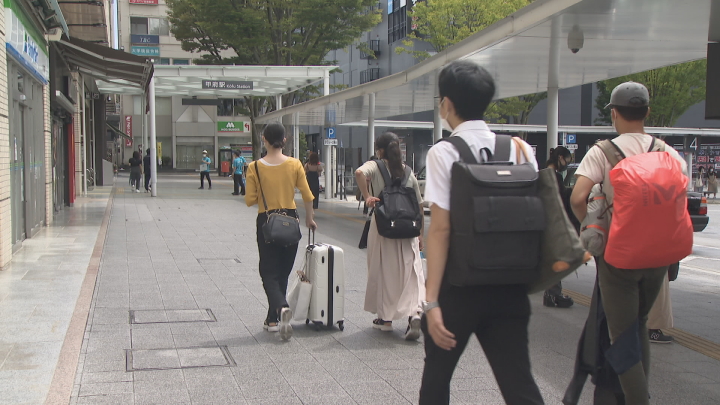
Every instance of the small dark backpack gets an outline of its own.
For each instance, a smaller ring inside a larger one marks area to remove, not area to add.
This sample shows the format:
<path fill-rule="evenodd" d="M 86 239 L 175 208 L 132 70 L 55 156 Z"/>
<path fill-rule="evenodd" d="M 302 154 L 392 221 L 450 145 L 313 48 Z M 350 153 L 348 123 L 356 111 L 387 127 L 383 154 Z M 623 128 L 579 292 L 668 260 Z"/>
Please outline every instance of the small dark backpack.
<path fill-rule="evenodd" d="M 452 167 L 450 212 L 451 234 L 447 271 L 448 282 L 457 286 L 518 284 L 529 284 L 540 277 L 539 268 L 542 232 L 545 228 L 545 213 L 543 204 L 538 195 L 538 173 L 531 164 L 513 164 L 510 159 L 512 136 L 496 135 L 495 153 L 484 147 L 480 152 L 484 162 L 478 163 L 466 142 L 457 136 L 442 139 L 453 144 L 460 154 L 460 161 L 454 162 Z"/>
<path fill-rule="evenodd" d="M 392 178 L 384 161 L 376 160 L 384 179 L 385 185 L 378 198 L 380 199 L 375 208 L 375 215 L 378 232 L 381 236 L 392 239 L 407 239 L 416 237 L 420 235 L 424 218 L 420 208 L 415 189 L 406 185 L 411 174 L 411 169 L 406 166 L 403 178 Z"/>

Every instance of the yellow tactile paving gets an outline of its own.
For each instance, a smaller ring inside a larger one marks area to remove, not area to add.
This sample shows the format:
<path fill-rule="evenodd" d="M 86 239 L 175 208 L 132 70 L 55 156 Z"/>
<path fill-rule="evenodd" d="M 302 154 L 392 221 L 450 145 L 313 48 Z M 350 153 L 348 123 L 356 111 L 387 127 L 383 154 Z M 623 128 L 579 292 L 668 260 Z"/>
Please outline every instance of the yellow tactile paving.
<path fill-rule="evenodd" d="M 663 332 L 675 338 L 675 343 L 717 360 L 720 360 L 720 344 L 703 338 L 680 329 L 673 328 L 666 330 L 664 328 Z M 585 295 L 571 290 L 563 289 L 563 292 L 572 298 L 578 304 L 589 307 L 591 302 L 591 298 Z"/>

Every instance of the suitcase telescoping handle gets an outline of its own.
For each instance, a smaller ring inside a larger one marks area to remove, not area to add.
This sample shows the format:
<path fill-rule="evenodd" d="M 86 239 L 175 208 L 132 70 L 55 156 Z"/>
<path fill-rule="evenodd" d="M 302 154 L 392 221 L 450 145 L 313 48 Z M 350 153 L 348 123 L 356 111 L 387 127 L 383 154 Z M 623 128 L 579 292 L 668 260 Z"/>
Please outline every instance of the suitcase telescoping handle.
<path fill-rule="evenodd" d="M 308 244 L 310 245 L 314 245 L 315 243 L 315 232 L 310 228 L 308 228 Z"/>

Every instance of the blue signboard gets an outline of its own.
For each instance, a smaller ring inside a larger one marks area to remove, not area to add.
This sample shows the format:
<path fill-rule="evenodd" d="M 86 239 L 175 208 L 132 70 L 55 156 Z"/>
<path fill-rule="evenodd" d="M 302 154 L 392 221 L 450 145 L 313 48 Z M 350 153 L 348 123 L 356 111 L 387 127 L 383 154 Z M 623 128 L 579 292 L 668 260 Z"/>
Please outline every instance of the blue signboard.
<path fill-rule="evenodd" d="M 132 34 L 131 37 L 131 43 L 134 44 L 139 44 L 154 45 L 159 44 L 159 35 L 150 35 Z"/>
<path fill-rule="evenodd" d="M 335 127 L 330 127 L 328 128 L 327 129 L 326 138 L 329 139 L 336 139 L 336 131 Z"/>
<path fill-rule="evenodd" d="M 566 143 L 569 144 L 575 144 L 577 143 L 577 139 L 576 134 L 567 134 L 566 137 Z"/>
<path fill-rule="evenodd" d="M 154 57 L 160 56 L 160 51 L 159 47 L 131 46 L 131 53 L 135 55 L 141 56 Z"/>

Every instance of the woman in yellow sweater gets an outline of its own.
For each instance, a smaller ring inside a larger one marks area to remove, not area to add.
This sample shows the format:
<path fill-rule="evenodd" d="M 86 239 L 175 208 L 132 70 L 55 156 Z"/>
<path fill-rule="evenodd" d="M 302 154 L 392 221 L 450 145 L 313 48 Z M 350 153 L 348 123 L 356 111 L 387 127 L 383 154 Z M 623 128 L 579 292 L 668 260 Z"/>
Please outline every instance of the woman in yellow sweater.
<path fill-rule="evenodd" d="M 263 132 L 263 139 L 267 152 L 267 156 L 251 164 L 246 174 L 246 205 L 251 206 L 258 204 L 259 212 L 257 219 L 257 241 L 259 253 L 259 271 L 268 300 L 268 312 L 263 328 L 270 332 L 280 332 L 281 339 L 288 340 L 292 335 L 292 328 L 289 322 L 293 318 L 286 299 L 288 279 L 293 267 L 298 247 L 298 243 L 285 247 L 266 243 L 262 231 L 262 226 L 266 223 L 268 215 L 274 212 L 283 212 L 287 215 L 298 218 L 295 201 L 295 188 L 300 189 L 306 212 L 305 222 L 308 228 L 313 230 L 317 229 L 312 204 L 314 197 L 308 185 L 302 163 L 298 160 L 284 155 L 282 149 L 285 143 L 285 130 L 281 124 L 269 124 Z M 267 208 L 263 202 L 261 192 L 265 197 Z"/>

